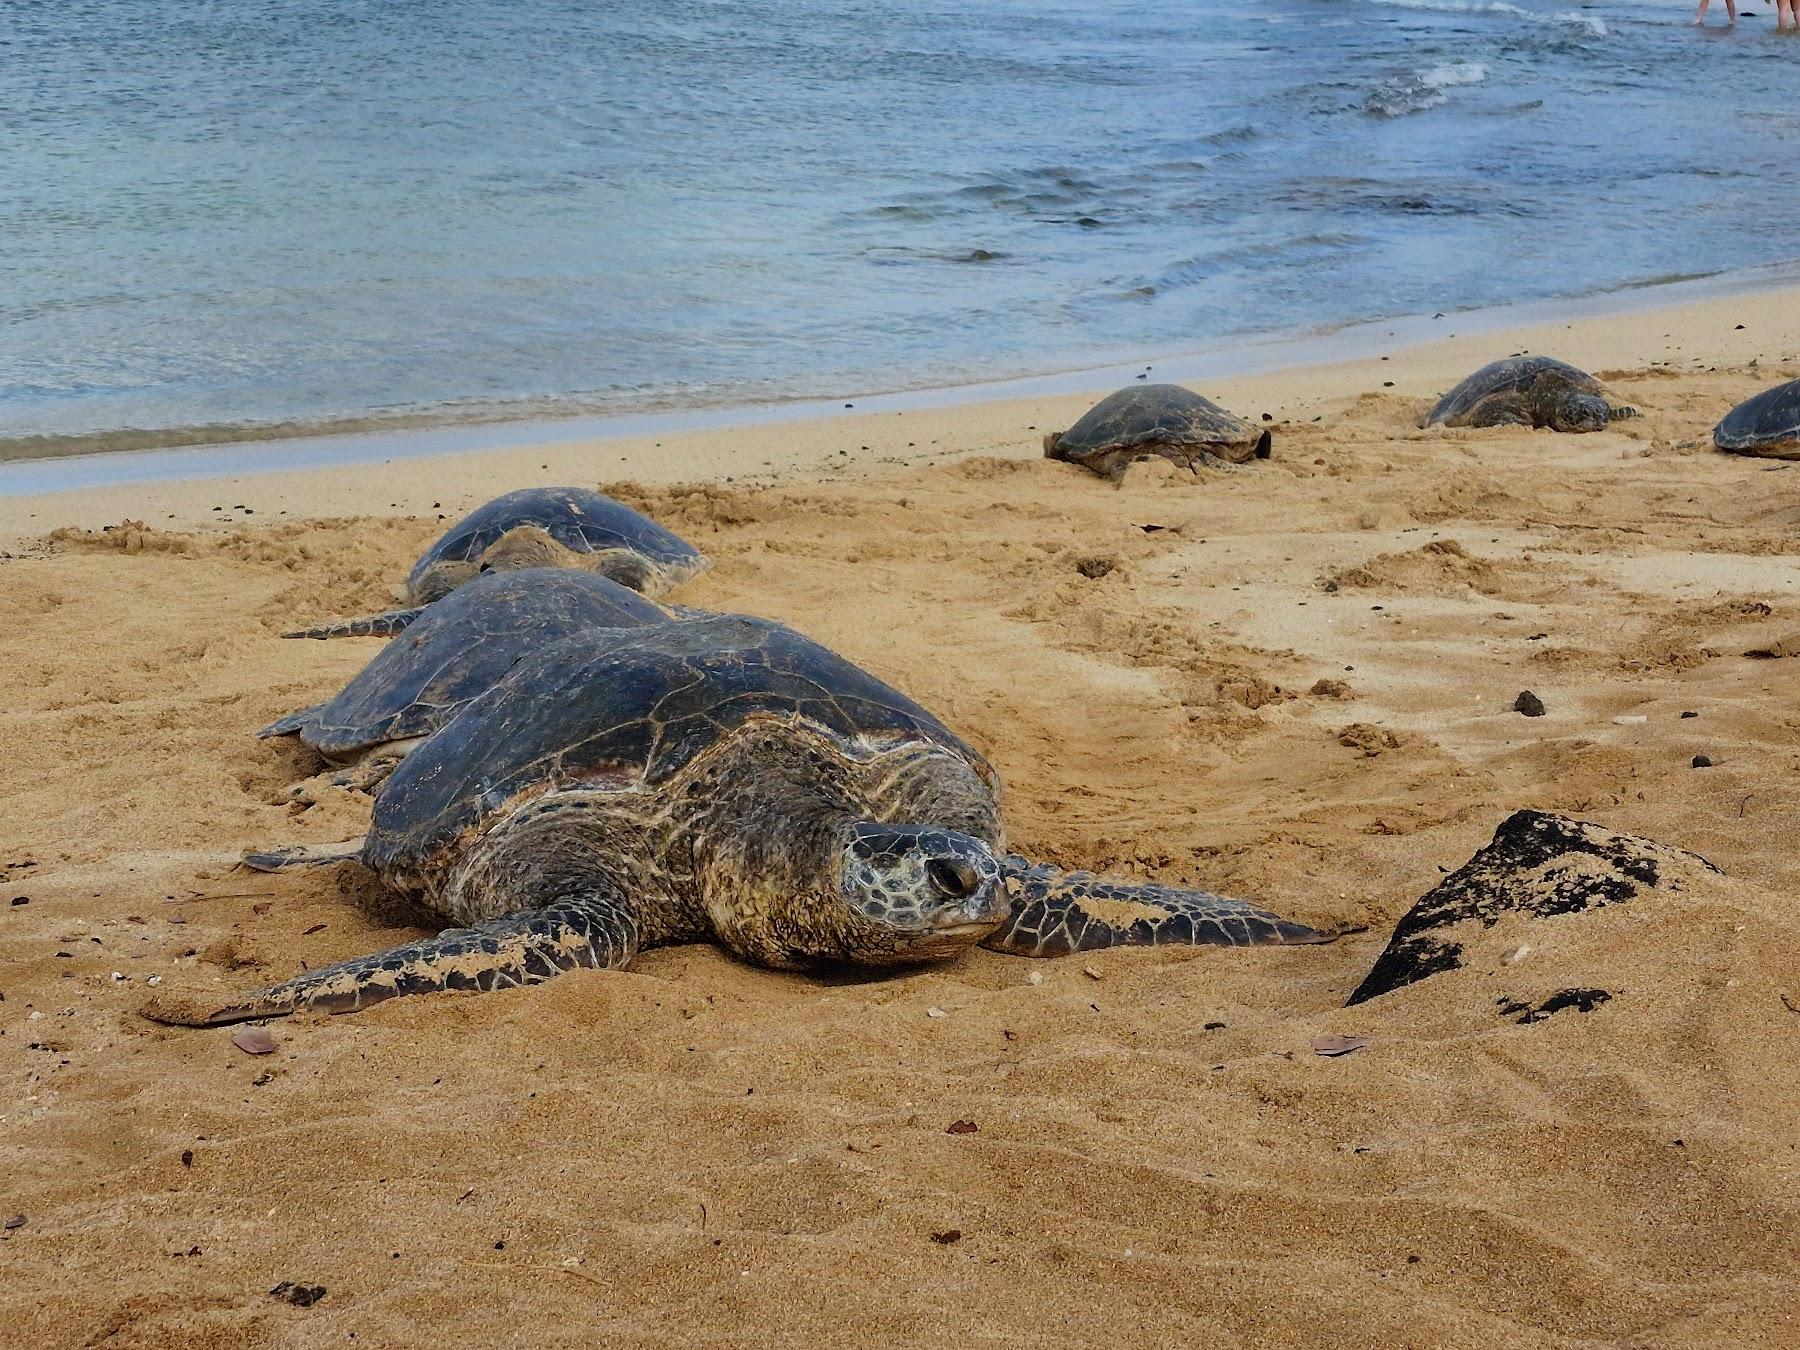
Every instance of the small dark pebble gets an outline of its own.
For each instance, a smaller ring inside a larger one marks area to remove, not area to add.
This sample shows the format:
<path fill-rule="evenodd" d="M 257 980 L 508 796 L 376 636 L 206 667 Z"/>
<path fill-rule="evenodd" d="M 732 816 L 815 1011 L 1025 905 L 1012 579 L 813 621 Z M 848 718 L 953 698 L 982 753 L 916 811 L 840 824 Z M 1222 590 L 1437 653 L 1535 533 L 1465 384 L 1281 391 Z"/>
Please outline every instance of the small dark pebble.
<path fill-rule="evenodd" d="M 1419 1264 L 1422 1258 L 1416 1254 L 1409 1254 L 1407 1258 L 1407 1264 Z"/>
<path fill-rule="evenodd" d="M 978 1132 L 978 1126 L 974 1121 L 965 1119 L 952 1122 L 945 1130 L 946 1134 L 961 1135 L 972 1134 Z"/>
<path fill-rule="evenodd" d="M 503 1240 L 501 1241 L 496 1241 L 494 1245 L 494 1250 L 498 1251 L 500 1250 L 504 1250 L 505 1244 Z"/>
<path fill-rule="evenodd" d="M 1519 693 L 1513 706 L 1514 710 L 1528 717 L 1538 717 L 1544 715 L 1546 710 L 1542 700 L 1532 691 L 1526 690 Z"/>
<path fill-rule="evenodd" d="M 1383 381 L 1383 387 L 1394 387 L 1394 382 L 1392 381 Z"/>
<path fill-rule="evenodd" d="M 319 1285 L 309 1285 L 288 1281 L 280 1281 L 268 1291 L 270 1295 L 299 1307 L 309 1307 L 323 1298 L 327 1292 L 326 1287 Z"/>
<path fill-rule="evenodd" d="M 1694 756 L 1691 763 L 1693 768 L 1702 768 L 1713 767 L 1713 762 L 1710 757 L 1704 754 L 1699 754 Z"/>
<path fill-rule="evenodd" d="M 29 897 L 20 895 L 12 898 L 11 905 L 16 906 L 22 906 L 30 903 Z"/>
<path fill-rule="evenodd" d="M 1696 718 L 1700 715 L 1697 711 L 1687 710 L 1680 714 L 1680 719 L 1689 719 Z"/>
<path fill-rule="evenodd" d="M 1266 423 L 1274 420 L 1271 414 L 1265 412 L 1261 414 L 1261 420 Z"/>
<path fill-rule="evenodd" d="M 940 1245 L 950 1245 L 960 1240 L 962 1236 L 962 1231 L 955 1229 L 940 1231 L 934 1231 L 931 1235 L 931 1240 Z"/>
<path fill-rule="evenodd" d="M 1218 1021 L 1206 1022 L 1203 1029 L 1208 1030 L 1212 1030 L 1225 1029 L 1228 1024 Z"/>
<path fill-rule="evenodd" d="M 180 1156 L 181 1164 L 185 1167 L 192 1167 L 194 1156 L 193 1150 L 184 1150 Z"/>
<path fill-rule="evenodd" d="M 22 1214 L 18 1214 L 10 1217 L 5 1220 L 4 1225 L 5 1230 L 15 1230 L 24 1226 L 27 1222 L 26 1217 Z"/>

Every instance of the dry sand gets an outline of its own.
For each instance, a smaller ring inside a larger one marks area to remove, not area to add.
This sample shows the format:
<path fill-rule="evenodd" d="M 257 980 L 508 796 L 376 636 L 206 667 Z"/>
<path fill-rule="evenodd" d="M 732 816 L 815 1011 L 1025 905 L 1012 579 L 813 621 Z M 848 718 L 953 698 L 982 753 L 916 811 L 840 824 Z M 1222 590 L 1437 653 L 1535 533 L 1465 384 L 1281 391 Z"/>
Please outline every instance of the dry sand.
<path fill-rule="evenodd" d="M 1800 468 L 1714 454 L 1706 432 L 1729 404 L 1800 368 L 1800 304 L 1784 292 L 1477 339 L 1223 384 L 1207 392 L 1278 423 L 1273 461 L 1225 473 L 1134 467 L 1121 490 L 1039 456 L 1038 437 L 1086 404 L 1056 399 L 422 462 L 0 501 L 0 533 L 20 540 L 1 586 L 0 1212 L 0 1341 L 8 1345 L 647 1344 L 1786 1345 L 1800 1344 L 1800 858 L 1800 736 L 1792 661 L 1741 655 L 1800 631 Z M 300 813 L 281 794 L 311 764 L 250 738 L 255 726 L 333 691 L 375 647 L 278 641 L 286 625 L 375 607 L 445 517 L 524 482 L 603 483 L 696 541 L 717 564 L 679 598 L 784 619 L 912 693 L 989 753 L 1008 781 L 1011 842 L 1037 857 L 1246 895 L 1305 922 L 1370 926 L 1323 949 L 1128 951 L 1039 963 L 980 952 L 941 968 L 846 982 L 749 969 L 704 946 L 647 952 L 628 973 L 575 973 L 531 991 L 399 1000 L 357 1016 L 276 1024 L 277 1052 L 252 1059 L 223 1032 L 163 1029 L 134 1016 L 152 975 L 170 987 L 239 988 L 418 934 L 354 869 L 262 878 L 232 867 L 244 847 L 354 836 L 368 803 L 344 792 Z M 1567 920 L 1569 939 L 1507 966 L 1497 940 L 1464 970 L 1343 1010 L 1395 919 L 1521 805 L 1556 809 L 1705 853 L 1729 878 L 1679 897 Z M 1414 430 L 1424 401 L 1483 360 L 1529 346 L 1601 370 L 1646 416 L 1595 436 Z M 1523 1026 L 1495 1010 L 1579 982 L 1612 1000 Z M 1316 1058 L 1308 1042 L 1330 1032 L 1375 1038 L 1349 1057 Z M 268 1296 L 283 1279 L 327 1288 L 310 1309 Z M 1509 710 L 1526 687 L 1549 707 L 1537 720 Z"/>

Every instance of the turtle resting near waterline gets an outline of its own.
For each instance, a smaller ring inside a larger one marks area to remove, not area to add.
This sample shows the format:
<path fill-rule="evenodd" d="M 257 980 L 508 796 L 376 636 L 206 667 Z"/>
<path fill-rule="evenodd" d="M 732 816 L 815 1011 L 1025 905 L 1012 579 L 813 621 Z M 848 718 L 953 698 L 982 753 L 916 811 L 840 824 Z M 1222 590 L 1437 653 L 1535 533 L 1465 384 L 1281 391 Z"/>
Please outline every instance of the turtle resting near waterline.
<path fill-rule="evenodd" d="M 1713 434 L 1715 446 L 1722 451 L 1783 459 L 1800 459 L 1800 379 L 1769 388 L 1737 405 L 1716 426 Z"/>
<path fill-rule="evenodd" d="M 1130 463 L 1141 457 L 1158 454 L 1188 468 L 1210 459 L 1238 463 L 1270 456 L 1271 433 L 1238 419 L 1204 397 L 1174 384 L 1149 384 L 1123 388 L 1099 402 L 1066 431 L 1049 433 L 1042 439 L 1046 457 L 1080 465 L 1110 479 L 1119 480 Z"/>
<path fill-rule="evenodd" d="M 312 1010 L 348 1013 L 389 997 L 444 989 L 487 990 L 541 982 L 573 967 L 622 967 L 642 947 L 713 939 L 746 961 L 787 970 L 841 962 L 878 966 L 945 958 L 975 945 L 1031 956 L 1122 945 L 1310 943 L 1328 937 L 1245 903 L 1199 891 L 1108 881 L 1007 855 L 995 773 L 983 757 L 917 704 L 823 647 L 772 621 L 715 614 L 666 625 L 582 632 L 531 656 L 412 752 L 385 784 L 362 842 L 248 855 L 252 868 L 354 860 L 461 928 L 312 971 L 221 1004 L 190 996 L 161 997 L 144 1010 L 154 1020 L 204 1026 Z"/>
<path fill-rule="evenodd" d="M 389 636 L 404 629 L 423 609 L 484 572 L 558 566 L 599 573 L 646 595 L 662 595 L 707 566 L 705 558 L 684 540 L 642 514 L 601 493 L 577 487 L 520 489 L 492 500 L 450 528 L 415 564 L 404 587 L 413 607 L 287 633 L 285 637 Z"/>
<path fill-rule="evenodd" d="M 1516 356 L 1488 363 L 1446 393 L 1420 422 L 1420 427 L 1484 427 L 1508 425 L 1547 427 L 1560 432 L 1576 433 L 1603 430 L 1611 421 L 1639 416 L 1635 408 L 1609 404 L 1604 388 L 1593 377 L 1571 365 L 1547 356 Z"/>
<path fill-rule="evenodd" d="M 324 777 L 327 785 L 372 791 L 420 741 L 446 723 L 461 707 L 498 684 L 521 658 L 585 628 L 619 629 L 673 621 L 671 611 L 606 577 L 555 567 L 488 573 L 429 607 L 330 700 L 281 718 L 256 732 L 259 738 L 292 735 L 341 769 Z M 315 784 L 310 781 L 291 789 L 293 799 L 311 803 Z"/>

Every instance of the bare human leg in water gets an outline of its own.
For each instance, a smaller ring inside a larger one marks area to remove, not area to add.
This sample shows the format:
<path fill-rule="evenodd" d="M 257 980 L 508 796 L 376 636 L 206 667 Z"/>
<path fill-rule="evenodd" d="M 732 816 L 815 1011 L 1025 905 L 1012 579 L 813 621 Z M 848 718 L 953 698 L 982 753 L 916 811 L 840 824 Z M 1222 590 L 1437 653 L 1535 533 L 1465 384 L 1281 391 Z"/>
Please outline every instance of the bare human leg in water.
<path fill-rule="evenodd" d="M 1710 4 L 1710 0 L 1700 0 L 1696 16 L 1693 22 L 1694 26 L 1704 26 L 1706 14 Z M 1728 26 L 1734 26 L 1737 21 L 1737 14 L 1735 0 L 1725 0 L 1728 17 Z M 1777 0 L 1778 5 L 1786 5 L 1791 6 L 1794 0 Z"/>
<path fill-rule="evenodd" d="M 1800 0 L 1777 0 L 1777 31 L 1786 30 L 1800 32 Z"/>

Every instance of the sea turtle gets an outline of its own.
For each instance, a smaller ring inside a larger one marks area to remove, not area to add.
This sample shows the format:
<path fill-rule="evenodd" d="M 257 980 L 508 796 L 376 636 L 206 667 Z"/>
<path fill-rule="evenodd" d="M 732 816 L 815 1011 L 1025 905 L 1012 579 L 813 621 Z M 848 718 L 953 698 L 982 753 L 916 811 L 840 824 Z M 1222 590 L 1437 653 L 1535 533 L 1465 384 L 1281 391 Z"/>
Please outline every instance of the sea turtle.
<path fill-rule="evenodd" d="M 442 726 L 465 704 L 497 684 L 522 657 L 583 628 L 621 628 L 670 621 L 675 615 L 642 595 L 602 575 L 556 568 L 533 568 L 482 575 L 429 608 L 378 654 L 333 699 L 280 718 L 256 732 L 259 738 L 293 735 L 333 763 L 346 766 L 325 777 L 328 785 L 373 790 L 420 740 Z M 298 784 L 289 794 L 297 801 L 311 802 L 315 783 Z"/>
<path fill-rule="evenodd" d="M 1147 384 L 1123 388 L 1099 402 L 1066 431 L 1048 433 L 1043 440 L 1046 457 L 1080 465 L 1116 481 L 1134 459 L 1158 454 L 1188 468 L 1208 458 L 1236 463 L 1270 456 L 1271 433 L 1238 419 L 1199 394 L 1174 384 Z"/>
<path fill-rule="evenodd" d="M 580 632 L 530 657 L 405 758 L 377 799 L 368 835 L 361 842 L 246 856 L 254 869 L 355 859 L 459 927 L 379 954 L 345 960 L 222 1004 L 165 996 L 144 1009 L 155 1020 L 206 1026 L 313 1009 L 344 1013 L 393 996 L 443 989 L 485 990 L 539 982 L 573 967 L 621 967 L 643 946 L 713 939 L 744 960 L 786 970 L 839 962 L 879 966 L 948 957 L 976 944 L 1023 955 L 1051 955 L 1118 945 L 1307 943 L 1328 937 L 1256 907 L 1200 891 L 1109 881 L 1028 862 L 1005 852 L 996 774 L 984 758 L 919 705 L 827 649 L 772 621 L 715 614 L 661 626 Z"/>
<path fill-rule="evenodd" d="M 1800 380 L 1793 380 L 1766 390 L 1737 405 L 1715 427 L 1713 435 L 1716 448 L 1730 452 L 1785 459 L 1800 458 Z"/>
<path fill-rule="evenodd" d="M 681 538 L 640 513 L 599 492 L 577 487 L 524 488 L 495 498 L 451 527 L 415 564 L 404 586 L 413 607 L 286 633 L 285 637 L 389 636 L 402 630 L 430 604 L 484 572 L 560 566 L 599 573 L 647 595 L 662 595 L 706 566 L 706 558 Z"/>
<path fill-rule="evenodd" d="M 1548 427 L 1560 432 L 1589 432 L 1604 429 L 1610 421 L 1639 416 L 1635 408 L 1609 404 L 1604 388 L 1592 376 L 1555 358 L 1534 355 L 1509 357 L 1486 364 L 1447 392 L 1420 422 L 1419 426 L 1482 427 L 1505 425 Z"/>

